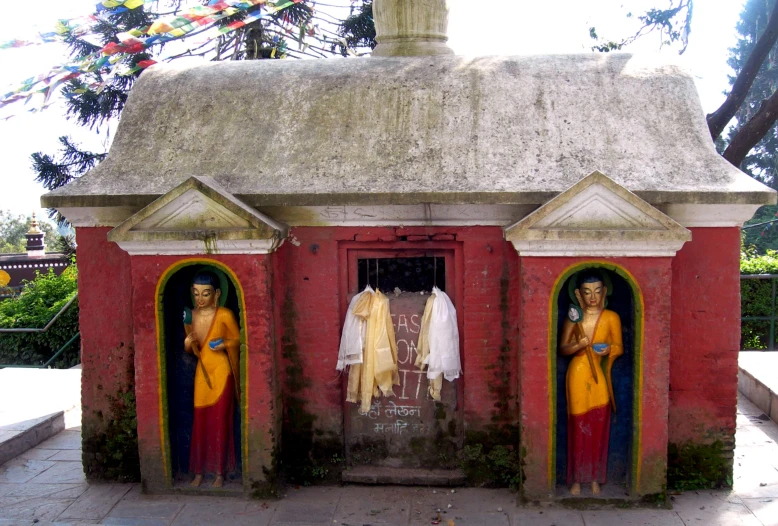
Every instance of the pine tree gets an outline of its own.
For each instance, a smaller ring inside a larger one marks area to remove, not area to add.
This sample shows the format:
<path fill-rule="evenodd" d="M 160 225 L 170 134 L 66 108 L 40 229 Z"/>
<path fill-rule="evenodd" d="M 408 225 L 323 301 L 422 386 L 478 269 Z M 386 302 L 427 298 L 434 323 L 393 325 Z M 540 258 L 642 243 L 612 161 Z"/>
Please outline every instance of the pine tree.
<path fill-rule="evenodd" d="M 730 87 L 734 84 L 737 77 L 741 72 L 757 41 L 766 28 L 775 0 L 748 0 L 740 16 L 740 20 L 736 27 L 740 37 L 735 47 L 730 50 L 729 66 L 734 70 L 736 76 L 730 76 Z M 754 116 L 764 101 L 778 90 L 778 45 L 774 45 L 759 69 L 746 99 L 735 114 L 737 122 L 728 133 L 727 144 L 731 141 Z M 739 167 L 753 177 L 778 189 L 778 127 L 775 123 L 745 158 Z"/>
<path fill-rule="evenodd" d="M 371 1 L 352 1 L 349 18 L 343 21 L 315 12 L 313 0 L 300 0 L 280 10 L 212 40 L 167 57 L 167 61 L 187 56 L 200 56 L 214 60 L 245 60 L 311 57 L 323 57 L 334 54 L 358 54 L 371 50 L 375 45 Z M 110 75 L 117 65 L 107 62 L 93 71 L 68 81 L 62 90 L 67 100 L 67 115 L 82 126 L 99 131 L 101 127 L 121 114 L 130 90 L 144 68 L 157 59 L 165 46 L 123 54 L 120 65 L 130 71 L 130 75 Z M 162 17 L 178 14 L 194 4 L 180 0 L 169 0 L 145 5 L 132 9 L 116 9 L 101 17 L 94 30 L 99 42 L 69 33 L 65 39 L 73 59 L 78 60 L 94 54 L 109 45 L 121 45 L 121 34 L 150 26 Z M 31 155 L 33 167 L 37 174 L 36 180 L 49 190 L 55 189 L 84 174 L 104 158 L 106 153 L 83 151 L 70 137 L 60 137 L 62 148 L 55 156 L 38 152 Z M 263 3 L 217 21 L 220 28 L 251 16 L 266 7 Z M 184 41 L 202 32 L 197 30 L 179 40 Z M 163 11 L 153 11 L 148 7 L 161 5 Z"/>

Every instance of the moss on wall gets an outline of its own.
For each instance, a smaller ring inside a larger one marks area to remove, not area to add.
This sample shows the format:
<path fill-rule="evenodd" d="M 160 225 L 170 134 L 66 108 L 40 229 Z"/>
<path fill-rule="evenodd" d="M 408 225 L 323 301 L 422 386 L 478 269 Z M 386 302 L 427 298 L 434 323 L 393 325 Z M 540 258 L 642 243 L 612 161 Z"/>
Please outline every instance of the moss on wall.
<path fill-rule="evenodd" d="M 107 412 L 99 411 L 93 414 L 93 418 L 85 418 L 82 431 L 83 441 L 83 464 L 86 477 L 92 480 L 106 480 L 126 482 L 140 482 L 140 464 L 138 446 L 137 423 L 133 359 L 126 360 L 128 370 L 125 377 L 129 379 L 126 384 L 118 387 L 117 391 L 106 395 L 109 408 Z"/>
<path fill-rule="evenodd" d="M 732 466 L 726 455 L 726 451 L 722 442 L 718 440 L 710 444 L 697 444 L 690 442 L 680 444 L 670 443 L 668 449 L 668 462 L 667 483 L 668 489 L 679 491 L 696 489 L 727 488 L 732 488 Z"/>
<path fill-rule="evenodd" d="M 287 291 L 282 308 L 281 316 L 283 324 L 282 345 L 282 355 L 285 362 L 285 382 L 283 394 L 284 417 L 282 427 L 281 460 L 281 472 L 285 480 L 295 484 L 309 485 L 315 483 L 339 481 L 341 472 L 345 464 L 343 438 L 334 432 L 326 432 L 315 428 L 316 416 L 306 410 L 306 402 L 302 395 L 303 391 L 312 383 L 304 375 L 298 347 L 296 340 L 296 314 L 292 292 Z"/>
<path fill-rule="evenodd" d="M 466 433 L 464 447 L 459 454 L 459 463 L 467 478 L 469 484 L 477 486 L 518 488 L 524 478 L 521 459 L 518 454 L 520 435 L 517 413 L 517 401 L 511 383 L 511 358 L 516 352 L 514 340 L 511 338 L 509 265 L 506 261 L 500 280 L 500 298 L 502 342 L 496 364 L 492 366 L 494 379 L 489 385 L 489 391 L 493 396 L 494 401 L 489 424 L 479 431 L 471 430 Z"/>

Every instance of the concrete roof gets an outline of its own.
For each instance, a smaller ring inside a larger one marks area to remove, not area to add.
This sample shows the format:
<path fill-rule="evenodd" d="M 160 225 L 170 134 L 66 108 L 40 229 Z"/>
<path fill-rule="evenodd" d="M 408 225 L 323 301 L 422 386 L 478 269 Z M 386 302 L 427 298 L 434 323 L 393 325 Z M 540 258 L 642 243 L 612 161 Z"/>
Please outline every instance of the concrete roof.
<path fill-rule="evenodd" d="M 225 62 L 191 65 L 154 66 L 145 72 L 132 90 L 107 159 L 80 179 L 41 198 L 47 207 L 144 206 L 191 176 L 209 176 L 250 206 L 344 205 L 348 204 L 485 203 L 504 204 L 545 202 L 597 169 L 650 203 L 733 203 L 758 204 L 775 202 L 775 192 L 737 170 L 715 152 L 691 76 L 678 67 L 654 62 L 657 58 L 617 54 L 584 54 L 576 55 L 467 58 L 462 56 Z"/>

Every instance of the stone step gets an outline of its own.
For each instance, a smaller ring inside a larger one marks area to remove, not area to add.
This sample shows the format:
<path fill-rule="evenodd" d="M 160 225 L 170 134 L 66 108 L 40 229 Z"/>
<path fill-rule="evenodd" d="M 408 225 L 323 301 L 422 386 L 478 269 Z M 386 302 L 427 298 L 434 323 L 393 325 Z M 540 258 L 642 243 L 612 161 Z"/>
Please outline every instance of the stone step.
<path fill-rule="evenodd" d="M 64 410 L 49 415 L 0 426 L 0 465 L 18 456 L 65 429 L 65 423 Z"/>
<path fill-rule="evenodd" d="M 435 470 L 412 468 L 402 468 L 371 466 L 356 466 L 342 473 L 342 481 L 347 483 L 370 484 L 414 485 L 433 486 L 461 486 L 465 484 L 466 478 L 462 470 Z"/>
<path fill-rule="evenodd" d="M 81 370 L 72 370 L 8 368 L 0 370 L 0 465 L 34 447 L 65 429 L 80 426 L 81 409 L 80 404 Z"/>

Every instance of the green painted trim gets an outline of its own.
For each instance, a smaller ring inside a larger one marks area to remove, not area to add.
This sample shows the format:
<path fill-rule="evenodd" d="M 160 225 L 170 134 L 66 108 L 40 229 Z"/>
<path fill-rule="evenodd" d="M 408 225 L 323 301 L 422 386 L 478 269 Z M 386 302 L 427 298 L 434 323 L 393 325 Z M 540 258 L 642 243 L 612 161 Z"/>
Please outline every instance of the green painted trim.
<path fill-rule="evenodd" d="M 170 278 L 185 267 L 199 265 L 212 267 L 226 275 L 235 290 L 240 310 L 240 385 L 241 398 L 240 403 L 242 435 L 241 446 L 242 453 L 241 457 L 243 485 L 244 489 L 248 488 L 249 479 L 248 474 L 248 419 L 246 413 L 248 398 L 246 393 L 247 379 L 247 366 L 246 305 L 242 287 L 235 272 L 226 265 L 214 260 L 202 258 L 184 260 L 172 265 L 165 270 L 157 285 L 156 307 L 157 311 L 157 330 L 158 350 L 157 355 L 159 372 L 161 419 L 163 442 L 162 446 L 166 472 L 166 485 L 171 488 L 173 479 L 171 449 L 169 431 L 169 414 L 166 357 L 167 351 L 165 343 L 165 324 L 163 303 L 164 291 Z"/>

